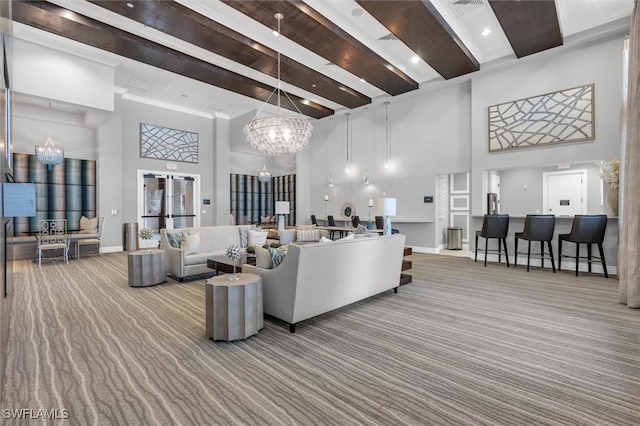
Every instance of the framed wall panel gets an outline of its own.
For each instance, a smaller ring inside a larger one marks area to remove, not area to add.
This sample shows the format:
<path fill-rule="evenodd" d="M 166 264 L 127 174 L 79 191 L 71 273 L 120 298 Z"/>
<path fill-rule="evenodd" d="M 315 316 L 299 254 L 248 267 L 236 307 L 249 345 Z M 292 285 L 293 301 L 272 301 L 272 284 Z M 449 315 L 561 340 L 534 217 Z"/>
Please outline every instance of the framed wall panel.
<path fill-rule="evenodd" d="M 509 102 L 488 107 L 488 147 L 490 152 L 548 145 L 553 144 L 590 140 L 595 138 L 594 108 L 594 84 L 585 85 Z"/>

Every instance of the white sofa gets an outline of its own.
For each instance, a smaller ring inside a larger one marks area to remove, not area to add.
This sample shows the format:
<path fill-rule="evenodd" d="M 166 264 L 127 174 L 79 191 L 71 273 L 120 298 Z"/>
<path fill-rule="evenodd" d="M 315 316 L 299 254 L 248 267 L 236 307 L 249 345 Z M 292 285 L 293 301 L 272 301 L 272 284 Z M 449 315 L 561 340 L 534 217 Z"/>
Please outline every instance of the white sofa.
<path fill-rule="evenodd" d="M 396 289 L 399 285 L 405 241 L 405 235 L 396 234 L 377 237 L 359 238 L 351 240 L 301 245 L 291 245 L 282 263 L 274 269 L 263 269 L 248 265 L 243 265 L 242 272 L 258 274 L 262 277 L 264 308 L 264 313 L 288 322 L 293 334 L 296 323 L 391 289 Z"/>
<path fill-rule="evenodd" d="M 240 233 L 239 229 L 243 226 L 206 226 L 204 227 L 178 228 L 169 230 L 165 229 L 160 229 L 160 248 L 165 251 L 165 256 L 167 268 L 167 272 L 182 281 L 189 276 L 214 272 L 207 267 L 207 258 L 217 255 L 224 254 L 227 248 L 231 245 L 240 245 Z M 191 234 L 198 233 L 200 242 L 200 248 L 198 253 L 190 254 L 186 255 L 184 248 L 176 248 L 171 246 L 167 238 L 167 232 L 176 233 L 190 232 Z"/>

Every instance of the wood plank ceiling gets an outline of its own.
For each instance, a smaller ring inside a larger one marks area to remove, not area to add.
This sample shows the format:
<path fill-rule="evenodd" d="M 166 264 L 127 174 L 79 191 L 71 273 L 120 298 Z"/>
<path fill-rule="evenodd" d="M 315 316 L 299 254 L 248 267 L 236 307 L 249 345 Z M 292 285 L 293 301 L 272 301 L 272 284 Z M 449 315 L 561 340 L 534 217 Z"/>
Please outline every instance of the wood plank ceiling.
<path fill-rule="evenodd" d="M 22 0 L 13 4 L 13 20 L 101 49 L 250 97 L 275 104 L 277 98 L 269 95 L 275 90 L 269 85 L 50 3 L 43 1 Z M 281 30 L 284 36 L 334 64 L 365 80 L 390 95 L 395 96 L 417 89 L 419 83 L 307 4 L 299 0 L 259 1 L 221 0 L 227 5 L 270 28 L 276 27 L 275 12 L 283 13 L 287 19 Z M 98 6 L 275 78 L 277 74 L 277 52 L 262 44 L 174 1 L 162 0 L 137 1 L 134 8 L 127 6 L 128 1 L 110 0 L 87 0 Z M 447 80 L 479 70 L 481 66 L 470 51 L 429 1 L 387 1 L 355 0 L 358 4 Z M 550 0 L 508 2 L 488 0 L 518 58 L 561 45 L 562 39 L 555 2 Z M 371 102 L 369 97 L 303 64 L 282 55 L 281 78 L 284 82 L 348 108 L 356 108 Z M 288 93 L 295 106 L 283 100 L 283 108 L 300 111 L 309 117 L 322 118 L 335 113 L 332 109 L 319 103 Z"/>

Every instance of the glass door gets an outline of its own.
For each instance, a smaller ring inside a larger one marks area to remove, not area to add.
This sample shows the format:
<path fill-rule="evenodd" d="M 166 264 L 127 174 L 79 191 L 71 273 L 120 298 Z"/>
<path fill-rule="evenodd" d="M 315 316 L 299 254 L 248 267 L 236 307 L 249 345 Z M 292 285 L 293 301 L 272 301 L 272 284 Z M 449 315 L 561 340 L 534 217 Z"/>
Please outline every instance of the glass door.
<path fill-rule="evenodd" d="M 195 180 L 193 177 L 183 176 L 171 176 L 173 191 L 173 207 L 169 218 L 173 219 L 173 227 L 178 228 L 191 227 L 195 226 L 195 221 L 196 217 L 194 204 L 195 192 Z"/>
<path fill-rule="evenodd" d="M 143 197 L 142 228 L 149 228 L 157 232 L 160 229 L 166 227 L 166 223 L 169 216 L 166 210 L 167 182 L 168 176 L 157 175 L 153 174 L 145 174 L 143 177 Z"/>
<path fill-rule="evenodd" d="M 162 172 L 138 171 L 138 197 L 139 227 L 152 229 L 157 235 L 159 230 L 163 228 L 167 229 L 199 226 L 198 208 L 197 201 L 200 197 L 199 190 L 199 175 L 175 174 L 170 175 Z"/>

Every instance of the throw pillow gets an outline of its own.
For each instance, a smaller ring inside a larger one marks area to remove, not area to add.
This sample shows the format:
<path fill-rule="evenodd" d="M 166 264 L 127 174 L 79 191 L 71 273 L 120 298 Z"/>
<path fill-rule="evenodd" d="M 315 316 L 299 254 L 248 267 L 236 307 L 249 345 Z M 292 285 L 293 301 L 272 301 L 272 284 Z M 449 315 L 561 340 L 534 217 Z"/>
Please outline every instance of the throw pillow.
<path fill-rule="evenodd" d="M 355 238 L 355 234 L 352 232 L 350 232 L 347 236 L 340 239 L 339 240 L 339 241 L 350 240 L 354 240 Z"/>
<path fill-rule="evenodd" d="M 268 234 L 267 232 L 254 231 L 249 229 L 248 232 L 248 245 L 255 246 L 261 246 L 266 243 L 267 238 Z"/>
<path fill-rule="evenodd" d="M 200 239 L 198 233 L 192 233 L 194 234 L 186 235 L 183 234 L 181 243 L 181 247 L 185 249 L 185 255 L 194 254 L 200 252 Z"/>
<path fill-rule="evenodd" d="M 355 234 L 365 234 L 368 232 L 367 227 L 361 224 L 358 224 L 357 229 L 356 228 Z"/>
<path fill-rule="evenodd" d="M 182 233 L 175 233 L 167 232 L 166 235 L 167 235 L 167 239 L 171 247 L 177 248 L 181 248 Z"/>
<path fill-rule="evenodd" d="M 296 240 L 300 242 L 319 241 L 320 239 L 320 234 L 319 230 L 298 230 L 296 233 Z"/>
<path fill-rule="evenodd" d="M 319 241 L 321 243 L 329 243 L 334 241 L 326 237 L 322 236 Z"/>
<path fill-rule="evenodd" d="M 84 216 L 81 216 L 80 223 L 80 229 L 79 233 L 97 233 L 98 231 L 98 222 L 99 218 L 98 217 L 92 218 L 90 219 Z"/>
<path fill-rule="evenodd" d="M 240 241 L 240 247 L 245 248 L 249 245 L 248 240 L 248 235 L 249 227 L 240 227 L 239 229 Z"/>
<path fill-rule="evenodd" d="M 286 252 L 280 249 L 270 247 L 269 250 L 273 263 L 274 268 L 278 266 L 281 264 L 285 257 Z"/>
<path fill-rule="evenodd" d="M 264 269 L 273 269 L 273 261 L 268 249 L 261 247 L 256 247 L 256 267 Z"/>

